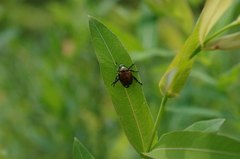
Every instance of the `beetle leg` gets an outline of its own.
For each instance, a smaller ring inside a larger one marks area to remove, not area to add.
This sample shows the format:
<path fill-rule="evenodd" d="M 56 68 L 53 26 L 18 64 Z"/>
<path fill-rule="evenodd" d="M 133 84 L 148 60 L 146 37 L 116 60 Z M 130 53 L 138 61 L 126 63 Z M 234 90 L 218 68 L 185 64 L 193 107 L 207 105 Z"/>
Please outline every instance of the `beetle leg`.
<path fill-rule="evenodd" d="M 131 70 L 130 69 L 134 64 L 134 63 L 127 69 Z"/>
<path fill-rule="evenodd" d="M 134 62 L 128 69 L 132 72 L 138 72 L 140 71 L 135 71 L 130 69 L 134 64 Z"/>
<path fill-rule="evenodd" d="M 116 61 L 115 65 L 115 67 L 118 71 L 118 63 Z"/>
<path fill-rule="evenodd" d="M 118 75 L 117 75 L 114 82 L 110 85 L 115 86 L 116 83 L 120 80 Z"/>
<path fill-rule="evenodd" d="M 139 81 L 138 80 L 136 77 L 132 76 L 135 81 L 137 82 L 141 85 L 143 84 Z"/>

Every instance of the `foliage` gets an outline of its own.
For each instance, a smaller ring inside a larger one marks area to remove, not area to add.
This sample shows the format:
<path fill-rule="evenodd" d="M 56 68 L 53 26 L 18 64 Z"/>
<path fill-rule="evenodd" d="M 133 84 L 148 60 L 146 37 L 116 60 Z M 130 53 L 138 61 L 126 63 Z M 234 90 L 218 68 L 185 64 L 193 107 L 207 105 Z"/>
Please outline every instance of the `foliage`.
<path fill-rule="evenodd" d="M 209 129 L 208 124 L 195 124 L 184 131 L 186 132 L 172 133 L 168 138 L 164 133 L 156 145 L 154 140 L 157 128 L 161 119 L 168 98 L 177 97 L 187 80 L 193 63 L 193 57 L 202 48 L 199 46 L 204 46 L 206 37 L 209 32 L 220 17 L 225 11 L 231 3 L 231 0 L 225 1 L 214 1 L 208 0 L 205 5 L 203 12 L 198 21 L 192 33 L 180 51 L 175 57 L 162 78 L 159 84 L 160 89 L 164 97 L 163 97 L 156 120 L 154 127 L 147 121 L 151 121 L 151 115 L 147 110 L 143 96 L 137 92 L 142 92 L 134 87 L 140 88 L 140 85 L 130 87 L 134 89 L 125 88 L 121 86 L 117 90 L 111 87 L 109 79 L 112 75 L 112 67 L 117 65 L 117 60 L 124 64 L 131 60 L 126 50 L 116 36 L 105 26 L 99 21 L 91 17 L 89 19 L 89 24 L 95 50 L 98 59 L 105 84 L 110 95 L 123 128 L 128 139 L 132 145 L 140 155 L 145 154 L 144 158 L 150 157 L 155 158 L 189 158 L 193 158 L 196 156 L 199 158 L 224 158 L 228 157 L 235 158 L 239 157 L 238 149 L 240 148 L 240 142 L 211 133 L 218 130 L 223 122 L 220 122 L 217 127 L 213 127 Z M 230 36 L 231 40 L 232 41 L 239 45 L 237 39 Z M 201 133 L 190 133 L 187 131 L 200 131 L 203 129 Z M 223 31 L 219 31 L 210 39 L 212 39 Z M 199 129 L 197 125 L 203 125 L 203 128 Z M 218 41 L 226 41 L 223 38 Z M 215 8 L 213 13 L 211 8 Z M 149 138 L 149 133 L 153 137 Z M 233 147 L 229 147 L 229 145 L 234 145 Z M 148 144 L 148 148 L 144 147 Z M 213 47 L 217 49 L 219 47 Z"/>
<path fill-rule="evenodd" d="M 14 0 L 5 0 L 0 5 L 0 46 L 1 50 L 0 67 L 0 109 L 0 158 L 22 159 L 29 158 L 43 159 L 56 158 L 72 158 L 72 148 L 73 142 L 76 149 L 85 147 L 95 158 L 140 158 L 128 141 L 119 123 L 109 95 L 106 90 L 101 77 L 97 60 L 95 56 L 89 31 L 87 14 L 99 19 L 119 38 L 128 51 L 132 60 L 127 60 L 129 65 L 133 60 L 140 73 L 134 73 L 143 84 L 142 89 L 138 94 L 144 94 L 154 120 L 157 115 L 161 98 L 157 84 L 170 64 L 173 57 L 181 48 L 189 35 L 194 24 L 202 9 L 203 1 L 190 0 L 170 1 L 154 5 L 153 1 L 149 0 L 141 1 L 120 1 L 104 0 L 100 1 L 90 0 L 33 1 L 29 0 L 20 1 Z M 225 51 L 218 50 L 210 52 L 203 51 L 197 55 L 186 83 L 179 93 L 180 97 L 169 100 L 161 119 L 158 130 L 158 136 L 179 135 L 183 131 L 169 132 L 177 130 L 183 130 L 190 125 L 198 121 L 215 118 L 225 118 L 226 120 L 222 126 L 220 121 L 214 124 L 214 130 L 221 128 L 215 135 L 240 139 L 239 82 L 240 75 L 239 70 L 239 49 Z M 239 2 L 235 0 L 231 6 L 209 32 L 207 39 L 235 20 L 239 14 Z M 239 26 L 229 28 L 220 34 L 220 40 L 227 34 L 238 32 Z M 117 72 L 113 64 L 108 78 L 109 82 L 113 82 Z M 117 85 L 113 88 L 107 84 L 108 89 L 120 90 L 122 85 Z M 190 131 L 186 133 L 202 135 L 207 133 L 198 133 Z M 129 89 L 140 89 L 133 84 Z M 210 126 L 211 120 L 205 125 Z M 215 42 L 210 40 L 211 46 Z M 82 144 L 76 141 L 75 136 Z"/>

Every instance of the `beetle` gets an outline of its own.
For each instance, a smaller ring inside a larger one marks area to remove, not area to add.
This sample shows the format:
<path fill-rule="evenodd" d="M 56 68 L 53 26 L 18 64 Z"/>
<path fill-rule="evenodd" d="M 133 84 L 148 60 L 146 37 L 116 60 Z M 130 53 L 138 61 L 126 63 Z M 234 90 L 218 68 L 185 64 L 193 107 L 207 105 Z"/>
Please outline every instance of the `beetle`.
<path fill-rule="evenodd" d="M 140 72 L 138 71 L 131 70 L 131 68 L 134 64 L 133 63 L 130 67 L 126 67 L 124 64 L 120 64 L 117 69 L 118 73 L 116 77 L 114 82 L 110 85 L 114 86 L 120 79 L 121 84 L 126 88 L 128 88 L 132 83 L 133 79 L 141 85 L 142 85 L 142 83 L 138 81 L 138 79 L 132 75 L 132 72 Z"/>

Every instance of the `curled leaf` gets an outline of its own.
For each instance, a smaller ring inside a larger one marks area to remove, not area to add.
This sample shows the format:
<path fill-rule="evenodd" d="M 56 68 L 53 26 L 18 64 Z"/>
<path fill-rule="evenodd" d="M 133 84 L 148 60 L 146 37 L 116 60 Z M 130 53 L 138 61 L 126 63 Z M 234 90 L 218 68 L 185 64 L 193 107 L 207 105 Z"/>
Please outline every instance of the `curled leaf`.
<path fill-rule="evenodd" d="M 181 50 L 180 51 L 174 58 L 170 65 L 161 79 L 159 83 L 160 90 L 161 92 L 164 96 L 168 96 L 170 98 L 179 96 L 178 94 L 181 90 L 185 84 L 188 78 L 194 59 L 190 59 L 190 56 L 195 49 L 199 46 L 198 36 L 199 30 L 199 23 L 197 23 L 195 29 L 184 44 Z"/>
<path fill-rule="evenodd" d="M 205 4 L 204 9 L 201 16 L 200 28 L 199 33 L 199 40 L 202 47 L 204 44 L 205 39 L 209 32 L 218 20 L 226 10 L 231 5 L 232 1 L 233 0 L 207 0 Z"/>

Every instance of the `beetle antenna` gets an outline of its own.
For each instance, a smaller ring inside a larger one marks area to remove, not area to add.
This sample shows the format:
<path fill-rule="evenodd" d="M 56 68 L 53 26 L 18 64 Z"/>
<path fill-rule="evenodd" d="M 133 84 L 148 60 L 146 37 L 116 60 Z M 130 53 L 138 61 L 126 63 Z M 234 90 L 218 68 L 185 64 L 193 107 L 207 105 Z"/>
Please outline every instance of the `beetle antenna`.
<path fill-rule="evenodd" d="M 117 61 L 115 64 L 115 68 L 118 70 L 119 65 L 118 65 Z"/>

